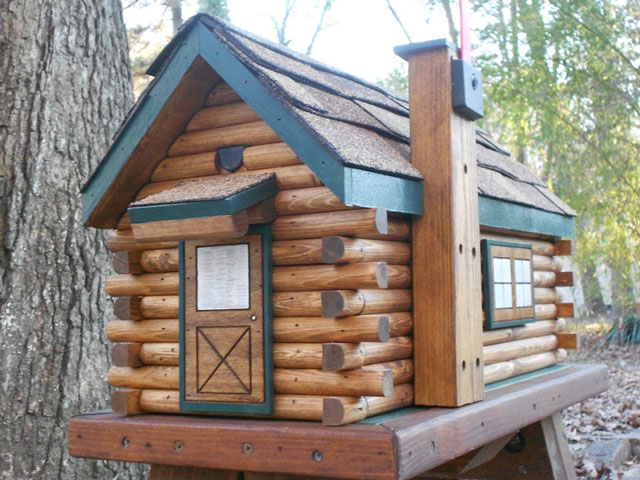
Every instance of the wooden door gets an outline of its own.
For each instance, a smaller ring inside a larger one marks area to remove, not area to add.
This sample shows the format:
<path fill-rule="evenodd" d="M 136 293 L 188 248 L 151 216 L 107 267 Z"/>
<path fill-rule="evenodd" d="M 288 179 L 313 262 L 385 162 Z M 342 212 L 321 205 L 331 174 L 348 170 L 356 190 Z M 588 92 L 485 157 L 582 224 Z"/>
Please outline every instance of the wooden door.
<path fill-rule="evenodd" d="M 181 409 L 192 411 L 256 413 L 272 413 L 272 377 L 270 338 L 270 244 L 268 227 L 254 227 L 250 234 L 242 238 L 228 241 L 197 240 L 184 242 L 182 246 L 181 305 Z"/>

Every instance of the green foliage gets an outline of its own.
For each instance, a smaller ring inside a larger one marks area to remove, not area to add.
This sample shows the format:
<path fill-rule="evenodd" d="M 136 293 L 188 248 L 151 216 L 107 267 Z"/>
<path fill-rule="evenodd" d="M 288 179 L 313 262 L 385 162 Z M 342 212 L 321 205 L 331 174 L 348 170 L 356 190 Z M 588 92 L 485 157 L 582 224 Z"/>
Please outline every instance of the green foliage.
<path fill-rule="evenodd" d="M 485 78 L 487 124 L 515 154 L 517 159 L 527 163 L 541 174 L 555 192 L 574 207 L 580 215 L 577 231 L 576 258 L 583 269 L 592 271 L 598 263 L 605 262 L 618 273 L 617 304 L 624 306 L 632 305 L 630 265 L 640 256 L 640 111 L 638 100 L 640 93 L 640 53 L 635 46 L 640 35 L 640 2 L 633 0 L 625 3 L 600 0 L 560 0 L 549 2 L 541 0 L 504 0 L 495 2 L 474 2 L 477 15 L 490 20 L 480 32 L 483 55 L 478 59 Z"/>
<path fill-rule="evenodd" d="M 229 18 L 229 11 L 227 3 L 227 0 L 197 0 L 198 12 L 203 13 L 207 13 L 211 15 L 216 16 L 228 20 Z"/>
<path fill-rule="evenodd" d="M 403 69 L 396 67 L 387 77 L 377 82 L 380 86 L 397 94 L 401 96 L 408 97 L 408 76 L 406 67 Z"/>
<path fill-rule="evenodd" d="M 607 345 L 616 344 L 623 344 L 627 343 L 631 344 L 640 345 L 640 316 L 629 315 L 625 317 L 620 317 L 615 320 L 611 328 L 608 332 L 605 341 Z"/>
<path fill-rule="evenodd" d="M 615 304 L 629 308 L 633 302 L 631 265 L 640 261 L 640 81 L 640 0 L 617 1 L 605 0 L 473 0 L 474 11 L 473 22 L 479 37 L 481 55 L 476 62 L 482 70 L 485 83 L 485 119 L 480 122 L 497 136 L 518 161 L 527 164 L 547 182 L 550 189 L 578 211 L 576 259 L 584 276 L 592 276 L 598 264 L 606 263 L 616 273 Z M 429 0 L 428 5 L 439 3 L 447 17 L 451 17 L 451 0 Z M 381 85 L 388 86 L 402 84 L 395 70 Z M 450 30 L 455 36 L 455 27 L 450 22 Z"/>

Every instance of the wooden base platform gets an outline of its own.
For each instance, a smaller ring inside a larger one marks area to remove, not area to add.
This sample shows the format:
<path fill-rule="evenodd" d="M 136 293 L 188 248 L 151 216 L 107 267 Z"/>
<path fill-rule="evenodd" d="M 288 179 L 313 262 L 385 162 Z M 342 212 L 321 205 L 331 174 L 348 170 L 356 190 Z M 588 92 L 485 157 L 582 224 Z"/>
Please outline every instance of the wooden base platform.
<path fill-rule="evenodd" d="M 575 365 L 565 364 L 510 381 L 501 382 L 489 387 L 484 401 L 458 408 L 409 408 L 370 418 L 358 424 L 336 427 L 324 427 L 319 423 L 168 415 L 143 415 L 131 417 L 120 417 L 111 413 L 99 412 L 77 416 L 71 419 L 69 430 L 69 451 L 72 456 L 90 458 L 249 472 L 273 472 L 320 477 L 366 479 L 410 479 L 469 453 L 491 444 L 497 449 L 489 459 L 495 457 L 513 434 L 540 421 L 541 429 L 559 428 L 557 411 L 607 390 L 607 368 L 600 365 Z M 550 458 L 556 454 L 547 446 Z"/>

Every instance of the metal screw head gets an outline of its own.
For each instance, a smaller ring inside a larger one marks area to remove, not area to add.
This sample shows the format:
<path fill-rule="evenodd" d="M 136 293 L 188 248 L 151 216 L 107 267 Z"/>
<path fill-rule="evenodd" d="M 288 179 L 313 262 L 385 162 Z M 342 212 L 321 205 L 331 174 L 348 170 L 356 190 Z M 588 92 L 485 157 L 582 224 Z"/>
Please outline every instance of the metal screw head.
<path fill-rule="evenodd" d="M 123 437 L 121 443 L 121 444 L 124 448 L 128 448 L 130 444 L 130 439 L 127 437 Z"/>
<path fill-rule="evenodd" d="M 479 81 L 476 75 L 474 74 L 472 74 L 471 83 L 473 90 L 477 90 L 477 89 L 479 85 Z"/>
<path fill-rule="evenodd" d="M 251 315 L 250 319 L 251 321 L 255 321 L 257 320 L 257 316 L 255 315 Z"/>
<path fill-rule="evenodd" d="M 320 462 L 323 460 L 323 456 L 322 452 L 318 450 L 314 450 L 312 454 L 312 459 L 316 462 Z"/>
<path fill-rule="evenodd" d="M 243 453 L 248 455 L 253 453 L 253 447 L 251 443 L 244 443 L 243 446 Z"/>
<path fill-rule="evenodd" d="M 181 441 L 176 441 L 174 444 L 174 450 L 178 452 L 180 452 L 184 450 L 184 443 Z"/>

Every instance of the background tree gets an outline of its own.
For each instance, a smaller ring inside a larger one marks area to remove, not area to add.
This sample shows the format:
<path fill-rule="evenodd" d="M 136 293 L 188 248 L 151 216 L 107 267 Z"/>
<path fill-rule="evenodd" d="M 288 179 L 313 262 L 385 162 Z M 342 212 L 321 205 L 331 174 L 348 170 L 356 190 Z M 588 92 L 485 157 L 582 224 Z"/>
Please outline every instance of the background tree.
<path fill-rule="evenodd" d="M 546 180 L 551 188 L 578 211 L 576 258 L 591 307 L 597 309 L 603 303 L 596 275 L 604 265 L 612 269 L 613 303 L 626 308 L 639 301 L 632 292 L 634 273 L 632 266 L 640 261 L 640 68 L 640 1 L 614 2 L 606 0 L 497 0 L 489 2 L 473 0 L 474 12 L 472 25 L 480 40 L 478 63 L 485 79 L 485 118 L 480 124 L 489 128 L 520 162 L 526 163 Z M 457 44 L 456 22 L 452 13 L 457 5 L 450 0 L 426 0 L 424 13 L 428 19 L 434 8 L 440 8 L 447 21 L 451 40 Z M 400 89 L 404 88 L 402 72 L 396 70 L 382 84 Z M 405 28 L 387 0 L 389 7 L 395 19 Z"/>
<path fill-rule="evenodd" d="M 108 406 L 108 390 L 104 378 L 109 366 L 108 343 L 104 336 L 104 326 L 112 311 L 103 289 L 110 263 L 102 234 L 81 226 L 80 187 L 97 165 L 132 100 L 126 37 L 118 0 L 87 0 L 68 2 L 49 0 L 27 0 L 19 2 L 0 2 L 0 197 L 0 339 L 0 476 L 7 479 L 40 478 L 86 479 L 115 477 L 119 471 L 129 477 L 140 472 L 141 467 L 69 459 L 67 452 L 66 432 L 70 416 Z"/>

